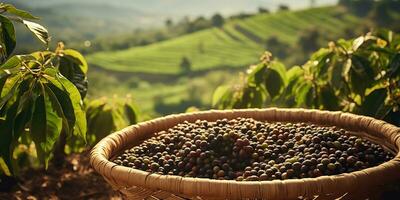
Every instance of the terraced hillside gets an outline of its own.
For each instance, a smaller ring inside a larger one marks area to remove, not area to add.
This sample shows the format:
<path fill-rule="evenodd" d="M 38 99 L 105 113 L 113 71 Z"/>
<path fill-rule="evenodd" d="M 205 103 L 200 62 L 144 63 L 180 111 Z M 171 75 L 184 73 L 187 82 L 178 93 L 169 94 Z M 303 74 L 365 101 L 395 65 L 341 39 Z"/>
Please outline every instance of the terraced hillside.
<path fill-rule="evenodd" d="M 89 63 L 96 66 L 111 70 L 127 72 L 135 72 L 165 74 L 177 74 L 181 72 L 179 65 L 185 55 L 191 62 L 193 71 L 227 67 L 241 67 L 255 62 L 265 48 L 264 44 L 266 39 L 272 36 L 276 36 L 279 40 L 288 44 L 294 44 L 298 39 L 298 32 L 302 30 L 306 30 L 312 27 L 318 28 L 322 33 L 328 32 L 332 35 L 339 34 L 347 28 L 355 25 L 358 21 L 355 16 L 342 13 L 339 7 L 323 7 L 297 11 L 288 11 L 270 14 L 260 14 L 249 18 L 243 19 L 232 20 L 227 23 L 221 28 L 213 28 L 165 41 L 141 47 L 135 47 L 124 50 L 109 52 L 99 52 L 87 56 Z"/>

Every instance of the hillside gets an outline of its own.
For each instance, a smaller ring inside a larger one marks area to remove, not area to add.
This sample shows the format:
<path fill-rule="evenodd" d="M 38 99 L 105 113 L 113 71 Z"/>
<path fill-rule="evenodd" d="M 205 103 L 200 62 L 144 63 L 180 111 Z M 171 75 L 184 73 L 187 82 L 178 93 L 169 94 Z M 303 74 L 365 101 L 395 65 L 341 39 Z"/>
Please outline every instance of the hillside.
<path fill-rule="evenodd" d="M 183 56 L 188 57 L 192 65 L 192 70 L 195 71 L 226 67 L 241 67 L 255 62 L 265 47 L 265 42 L 267 38 L 274 36 L 287 45 L 292 45 L 296 43 L 298 39 L 300 31 L 304 31 L 314 27 L 318 29 L 321 33 L 327 33 L 331 36 L 340 34 L 350 27 L 354 27 L 359 22 L 355 16 L 343 13 L 338 7 L 321 7 L 297 11 L 288 11 L 269 14 L 260 14 L 249 18 L 230 21 L 221 28 L 214 28 L 201 31 L 158 43 L 140 47 L 135 47 L 124 50 L 108 52 L 99 52 L 87 56 L 89 63 L 96 66 L 111 70 L 127 72 L 135 72 L 165 74 L 180 74 L 180 69 L 179 65 Z"/>

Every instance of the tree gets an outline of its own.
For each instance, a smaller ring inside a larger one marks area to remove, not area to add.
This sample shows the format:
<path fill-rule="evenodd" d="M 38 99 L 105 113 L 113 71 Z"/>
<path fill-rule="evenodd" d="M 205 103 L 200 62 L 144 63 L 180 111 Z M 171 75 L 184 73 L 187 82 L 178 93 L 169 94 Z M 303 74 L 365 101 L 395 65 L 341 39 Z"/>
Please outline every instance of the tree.
<path fill-rule="evenodd" d="M 267 8 L 261 7 L 259 7 L 258 10 L 259 13 L 270 13 L 270 12 Z"/>
<path fill-rule="evenodd" d="M 224 23 L 224 18 L 221 16 L 223 15 L 221 15 L 217 13 L 218 14 L 213 15 L 211 19 L 212 23 L 213 26 L 218 27 L 222 27 Z"/>
<path fill-rule="evenodd" d="M 284 4 L 280 4 L 278 7 L 278 11 L 286 11 L 290 10 L 289 6 Z"/>
<path fill-rule="evenodd" d="M 173 26 L 173 22 L 172 19 L 168 18 L 165 22 L 165 26 L 168 28 L 172 27 Z"/>
<path fill-rule="evenodd" d="M 190 60 L 185 56 L 183 57 L 182 57 L 180 65 L 181 72 L 185 74 L 190 72 L 191 70 L 191 66 L 192 68 Z"/>
<path fill-rule="evenodd" d="M 320 39 L 320 34 L 318 30 L 319 29 L 313 28 L 306 31 L 302 32 L 298 40 L 298 46 L 302 49 L 303 53 L 308 53 L 314 51 L 319 47 L 318 43 L 319 37 Z"/>
<path fill-rule="evenodd" d="M 272 36 L 268 38 L 265 44 L 265 49 L 273 53 L 277 57 L 281 59 L 283 59 L 287 56 L 287 52 L 288 48 L 289 45 L 282 42 L 275 36 Z"/>
<path fill-rule="evenodd" d="M 367 16 L 370 11 L 374 6 L 374 0 L 339 0 L 338 4 L 345 7 L 351 12 L 357 15 L 362 17 Z"/>

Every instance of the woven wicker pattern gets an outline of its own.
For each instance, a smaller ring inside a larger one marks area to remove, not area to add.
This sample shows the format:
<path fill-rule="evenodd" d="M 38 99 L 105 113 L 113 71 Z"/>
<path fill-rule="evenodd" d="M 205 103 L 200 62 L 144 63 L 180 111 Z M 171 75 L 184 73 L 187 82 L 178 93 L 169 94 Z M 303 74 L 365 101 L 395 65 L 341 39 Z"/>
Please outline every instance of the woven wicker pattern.
<path fill-rule="evenodd" d="M 172 115 L 152 120 L 134 125 L 112 134 L 100 141 L 93 149 L 91 153 L 91 163 L 95 170 L 99 173 L 116 189 L 122 192 L 129 199 L 297 199 L 301 197 L 308 199 L 358 199 L 365 198 L 382 185 L 400 179 L 400 128 L 373 118 L 346 113 L 301 109 L 287 109 L 269 108 L 263 109 L 227 110 L 221 111 L 214 110 L 202 112 Z M 175 176 L 154 174 L 114 164 L 108 160 L 125 149 L 137 144 L 158 132 L 170 128 L 179 123 L 185 121 L 193 122 L 199 119 L 211 121 L 224 118 L 231 119 L 239 117 L 251 117 L 257 120 L 267 121 L 296 122 L 306 122 L 320 125 L 335 126 L 351 131 L 360 136 L 371 140 L 382 145 L 390 151 L 396 154 L 395 158 L 378 166 L 350 173 L 345 173 L 338 175 L 299 179 L 255 182 L 239 182 L 232 180 L 216 180 L 196 178 L 190 178 Z"/>

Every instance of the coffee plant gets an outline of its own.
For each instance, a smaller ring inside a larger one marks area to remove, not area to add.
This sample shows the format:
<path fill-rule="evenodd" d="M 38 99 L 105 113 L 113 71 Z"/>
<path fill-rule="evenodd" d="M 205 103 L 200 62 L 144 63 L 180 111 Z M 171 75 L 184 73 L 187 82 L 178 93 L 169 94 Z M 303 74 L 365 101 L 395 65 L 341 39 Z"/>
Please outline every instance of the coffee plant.
<path fill-rule="evenodd" d="M 42 26 L 25 19 L 38 19 L 27 12 L 20 10 L 9 4 L 0 4 L 0 18 L 1 26 L 0 43 L 1 47 L 0 86 L 0 167 L 4 174 L 11 176 L 17 167 L 16 160 L 13 156 L 14 150 L 18 144 L 28 144 L 34 142 L 38 159 L 47 167 L 53 151 L 56 155 L 56 149 L 64 150 L 65 138 L 75 136 L 85 140 L 86 134 L 86 118 L 82 101 L 87 89 L 87 81 L 86 77 L 87 65 L 82 55 L 76 51 L 66 48 L 60 43 L 54 52 L 47 50 L 25 55 L 15 55 L 10 57 L 16 45 L 14 25 L 11 20 L 25 24 L 47 47 L 50 38 L 46 29 Z"/>
<path fill-rule="evenodd" d="M 88 143 L 92 145 L 96 143 L 103 138 L 114 131 L 122 129 L 132 124 L 137 123 L 138 117 L 138 110 L 135 105 L 131 104 L 131 99 L 128 97 L 125 99 L 115 97 L 113 98 L 102 98 L 90 101 L 87 106 L 86 110 L 87 116 L 88 133 L 87 135 L 88 139 Z"/>
<path fill-rule="evenodd" d="M 335 42 L 330 42 L 328 47 L 316 51 L 304 65 L 288 69 L 279 61 L 272 59 L 272 55 L 268 51 L 263 55 L 260 64 L 251 66 L 246 75 L 242 74 L 236 85 L 226 85 L 218 87 L 214 93 L 213 100 L 213 106 L 220 109 L 229 108 L 247 108 L 268 106 L 295 107 L 300 107 L 331 110 L 341 110 L 374 117 L 388 121 L 400 126 L 400 114 L 399 110 L 400 100 L 400 37 L 390 30 L 379 30 L 351 40 L 345 40 L 341 39 Z"/>

